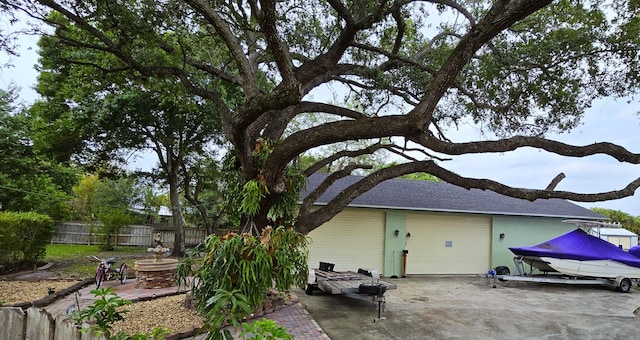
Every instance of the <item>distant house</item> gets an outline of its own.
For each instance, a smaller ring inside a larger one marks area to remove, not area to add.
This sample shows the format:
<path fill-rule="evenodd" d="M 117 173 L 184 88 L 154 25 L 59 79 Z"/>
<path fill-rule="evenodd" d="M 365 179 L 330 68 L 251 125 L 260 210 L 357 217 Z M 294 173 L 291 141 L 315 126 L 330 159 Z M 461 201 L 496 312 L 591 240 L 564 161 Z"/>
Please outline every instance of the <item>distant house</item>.
<path fill-rule="evenodd" d="M 158 211 L 159 224 L 168 225 L 172 225 L 173 214 L 172 213 L 169 207 L 165 206 L 160 206 L 159 210 Z"/>
<path fill-rule="evenodd" d="M 565 219 L 605 220 L 606 217 L 565 200 L 555 199 L 530 201 L 517 199 L 478 189 L 469 190 L 446 183 L 397 179 L 385 181 L 356 199 L 343 211 L 308 235 L 311 239 L 309 263 L 311 268 L 317 268 L 320 261 L 334 263 L 336 270 L 356 270 L 360 268 L 376 268 L 387 277 L 405 274 L 482 274 L 499 265 L 508 265 L 514 273 L 513 256 L 507 247 L 534 245 L 573 230 L 575 226 L 560 222 Z M 316 204 L 321 206 L 352 184 L 359 181 L 362 177 L 350 176 L 337 181 L 321 196 Z M 302 197 L 318 186 L 327 174 L 317 174 L 308 178 L 307 191 L 302 193 Z"/>
<path fill-rule="evenodd" d="M 140 206 L 135 207 L 130 209 L 132 212 L 143 215 L 146 215 L 146 224 L 154 227 L 155 228 L 172 228 L 173 219 L 172 217 L 172 213 L 169 207 L 165 206 L 160 206 L 157 212 L 154 212 L 154 210 Z"/>
<path fill-rule="evenodd" d="M 630 231 L 620 227 L 621 228 L 600 228 L 600 230 L 594 229 L 590 230 L 592 235 L 600 238 L 620 247 L 624 250 L 628 250 L 632 247 L 638 245 L 638 235 Z"/>

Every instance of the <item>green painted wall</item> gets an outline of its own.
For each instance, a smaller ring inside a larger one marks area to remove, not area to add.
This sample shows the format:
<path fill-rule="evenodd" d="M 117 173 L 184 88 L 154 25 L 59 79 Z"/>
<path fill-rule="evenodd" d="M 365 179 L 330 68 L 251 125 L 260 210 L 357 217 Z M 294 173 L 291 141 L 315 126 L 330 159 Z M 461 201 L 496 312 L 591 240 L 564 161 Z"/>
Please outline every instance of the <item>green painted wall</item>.
<path fill-rule="evenodd" d="M 557 218 L 535 217 L 494 216 L 492 226 L 491 245 L 491 268 L 504 265 L 509 267 L 512 274 L 516 273 L 515 266 L 513 260 L 514 254 L 507 248 L 512 247 L 532 246 L 538 244 L 576 229 L 574 225 L 563 223 Z M 504 238 L 500 240 L 500 234 L 504 234 Z"/>
<path fill-rule="evenodd" d="M 385 235 L 384 258 L 384 275 L 387 277 L 400 277 L 402 273 L 402 252 L 406 247 L 406 213 L 397 211 L 387 211 L 386 214 Z M 395 231 L 398 230 L 398 235 L 396 238 Z"/>

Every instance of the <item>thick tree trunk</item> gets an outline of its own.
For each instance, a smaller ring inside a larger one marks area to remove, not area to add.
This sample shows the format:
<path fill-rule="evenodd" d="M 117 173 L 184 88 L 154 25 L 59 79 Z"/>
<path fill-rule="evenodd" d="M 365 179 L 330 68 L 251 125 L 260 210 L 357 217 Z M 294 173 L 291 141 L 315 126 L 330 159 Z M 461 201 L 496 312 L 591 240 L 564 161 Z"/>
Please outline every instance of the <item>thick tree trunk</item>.
<path fill-rule="evenodd" d="M 170 173 L 169 178 L 170 198 L 172 215 L 174 232 L 175 236 L 172 255 L 180 257 L 184 254 L 185 246 L 183 233 L 184 231 L 184 221 L 183 216 L 181 210 L 181 206 L 179 198 L 178 185 L 178 179 L 176 173 Z"/>

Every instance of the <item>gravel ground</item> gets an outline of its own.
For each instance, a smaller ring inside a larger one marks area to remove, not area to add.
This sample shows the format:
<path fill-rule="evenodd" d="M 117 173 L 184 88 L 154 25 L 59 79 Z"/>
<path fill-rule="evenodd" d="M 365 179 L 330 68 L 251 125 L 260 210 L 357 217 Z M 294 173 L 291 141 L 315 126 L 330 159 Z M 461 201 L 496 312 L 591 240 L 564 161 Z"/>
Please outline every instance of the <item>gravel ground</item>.
<path fill-rule="evenodd" d="M 186 309 L 183 305 L 186 296 L 182 294 L 146 301 L 136 302 L 121 308 L 129 311 L 124 314 L 124 321 L 116 322 L 113 327 L 112 334 L 117 334 L 118 332 L 123 331 L 131 335 L 137 333 L 150 334 L 155 327 L 162 327 L 170 329 L 173 332 L 189 330 L 193 328 L 200 327 L 203 323 L 203 319 L 199 316 L 195 310 Z"/>
<path fill-rule="evenodd" d="M 48 288 L 53 288 L 57 291 L 67 288 L 79 282 L 75 280 L 42 280 L 37 282 L 4 280 L 0 280 L 0 304 L 6 304 L 4 305 L 26 302 L 30 302 L 44 298 L 48 295 Z"/>

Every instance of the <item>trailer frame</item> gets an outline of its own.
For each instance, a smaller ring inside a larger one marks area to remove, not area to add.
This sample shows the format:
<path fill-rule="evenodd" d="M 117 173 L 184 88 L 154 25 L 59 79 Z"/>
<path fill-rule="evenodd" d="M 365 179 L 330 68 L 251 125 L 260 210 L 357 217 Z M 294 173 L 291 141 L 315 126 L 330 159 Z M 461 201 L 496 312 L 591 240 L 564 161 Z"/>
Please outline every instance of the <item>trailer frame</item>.
<path fill-rule="evenodd" d="M 605 286 L 613 288 L 617 291 L 624 293 L 629 293 L 634 283 L 638 284 L 638 280 L 629 278 L 624 276 L 619 276 L 615 278 L 580 277 L 576 276 L 572 276 L 560 273 L 558 275 L 545 273 L 538 275 L 533 275 L 533 269 L 530 270 L 528 275 L 525 271 L 523 261 L 521 257 L 514 257 L 513 260 L 519 275 L 501 274 L 493 273 L 494 281 L 494 288 L 495 286 L 495 280 L 504 281 L 512 281 L 535 282 L 576 285 L 596 285 Z"/>

